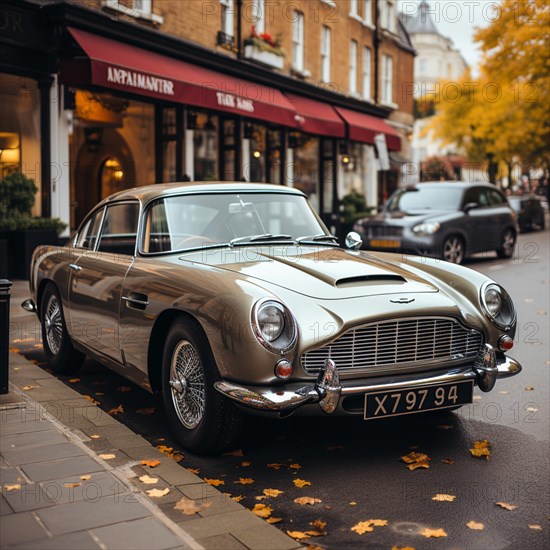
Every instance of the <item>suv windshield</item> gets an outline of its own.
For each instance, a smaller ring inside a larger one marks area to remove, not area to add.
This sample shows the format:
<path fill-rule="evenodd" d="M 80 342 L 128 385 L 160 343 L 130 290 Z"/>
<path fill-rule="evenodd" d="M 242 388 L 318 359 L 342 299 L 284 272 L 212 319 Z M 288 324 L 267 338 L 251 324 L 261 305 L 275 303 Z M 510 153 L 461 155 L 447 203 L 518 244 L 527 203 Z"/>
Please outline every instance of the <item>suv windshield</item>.
<path fill-rule="evenodd" d="M 389 200 L 387 210 L 393 211 L 451 210 L 456 211 L 460 208 L 463 189 L 456 187 L 446 187 L 445 184 L 437 185 L 402 189 L 397 191 Z"/>
<path fill-rule="evenodd" d="M 153 202 L 147 210 L 144 231 L 143 252 L 150 253 L 180 251 L 224 244 L 256 244 L 264 242 L 294 241 L 303 236 L 326 234 L 326 230 L 311 209 L 304 196 L 279 193 L 209 193 L 207 194 L 186 194 L 163 198 Z"/>

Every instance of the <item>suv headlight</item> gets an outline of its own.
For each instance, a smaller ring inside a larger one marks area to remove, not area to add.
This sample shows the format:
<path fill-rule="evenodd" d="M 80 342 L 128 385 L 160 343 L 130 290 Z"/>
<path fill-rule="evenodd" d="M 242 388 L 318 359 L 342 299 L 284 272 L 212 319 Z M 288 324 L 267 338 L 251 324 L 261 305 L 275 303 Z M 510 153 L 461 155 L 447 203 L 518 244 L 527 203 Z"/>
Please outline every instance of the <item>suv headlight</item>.
<path fill-rule="evenodd" d="M 282 354 L 288 351 L 296 343 L 297 335 L 297 328 L 295 319 L 286 306 L 277 300 L 269 299 L 260 299 L 254 306 L 252 312 L 252 326 L 255 334 L 260 343 L 270 351 Z"/>
<path fill-rule="evenodd" d="M 511 298 L 505 290 L 499 285 L 495 283 L 486 283 L 481 287 L 480 294 L 480 299 L 483 312 L 496 326 L 504 330 L 510 329 L 516 323 L 516 312 Z"/>
<path fill-rule="evenodd" d="M 435 233 L 439 230 L 441 226 L 438 222 L 425 222 L 417 225 L 412 228 L 412 230 L 415 234 L 424 235 L 430 235 Z"/>

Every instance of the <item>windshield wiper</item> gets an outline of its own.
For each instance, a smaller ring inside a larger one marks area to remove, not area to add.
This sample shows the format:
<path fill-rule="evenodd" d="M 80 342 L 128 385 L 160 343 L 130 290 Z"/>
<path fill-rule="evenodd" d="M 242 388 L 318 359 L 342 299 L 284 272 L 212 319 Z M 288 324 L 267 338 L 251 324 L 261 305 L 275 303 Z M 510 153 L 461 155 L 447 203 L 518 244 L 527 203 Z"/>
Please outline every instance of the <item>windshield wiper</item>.
<path fill-rule="evenodd" d="M 273 234 L 267 233 L 265 234 L 253 235 L 235 238 L 230 241 L 229 244 L 231 246 L 238 244 L 254 242 L 260 242 L 282 240 L 291 240 L 291 235 L 285 234 Z"/>
<path fill-rule="evenodd" d="M 325 244 L 338 244 L 338 238 L 332 235 L 320 234 L 309 236 L 304 236 L 296 239 L 297 244 L 304 243 L 312 243 L 310 242 L 316 243 L 325 242 Z"/>

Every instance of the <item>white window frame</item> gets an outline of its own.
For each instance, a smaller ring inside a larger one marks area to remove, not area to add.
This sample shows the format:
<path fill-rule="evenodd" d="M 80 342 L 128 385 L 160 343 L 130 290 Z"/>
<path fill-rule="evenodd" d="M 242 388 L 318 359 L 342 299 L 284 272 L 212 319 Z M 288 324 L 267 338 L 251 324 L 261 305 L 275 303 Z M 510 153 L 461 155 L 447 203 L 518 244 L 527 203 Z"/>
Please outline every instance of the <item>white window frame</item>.
<path fill-rule="evenodd" d="M 296 9 L 294 13 L 292 36 L 292 60 L 293 68 L 297 71 L 304 72 L 304 14 Z"/>
<path fill-rule="evenodd" d="M 220 0 L 221 8 L 221 29 L 225 34 L 229 36 L 234 37 L 234 0 Z"/>
<path fill-rule="evenodd" d="M 265 0 L 252 0 L 252 18 L 255 29 L 257 34 L 261 34 L 265 33 Z"/>
<path fill-rule="evenodd" d="M 394 0 L 384 0 L 382 3 L 381 15 L 380 19 L 382 28 L 387 30 L 392 33 L 396 33 L 397 14 L 396 9 L 396 4 Z"/>
<path fill-rule="evenodd" d="M 322 28 L 321 43 L 321 80 L 326 83 L 330 82 L 331 74 L 331 29 L 323 24 Z"/>
<path fill-rule="evenodd" d="M 373 27 L 372 8 L 372 0 L 364 0 L 363 5 L 363 24 L 370 27 Z"/>
<path fill-rule="evenodd" d="M 160 25 L 164 21 L 163 17 L 153 13 L 152 9 L 153 5 L 153 0 L 133 0 L 133 5 L 129 7 L 121 3 L 120 0 L 102 0 L 101 7 L 110 10 L 139 19 L 147 20 Z"/>
<path fill-rule="evenodd" d="M 372 64 L 372 53 L 370 48 L 364 45 L 362 56 L 362 90 L 363 98 L 367 100 L 373 99 L 372 98 L 371 82 L 372 74 L 371 70 Z"/>
<path fill-rule="evenodd" d="M 356 40 L 350 40 L 349 59 L 349 91 L 351 95 L 357 95 L 357 64 L 358 44 Z"/>
<path fill-rule="evenodd" d="M 350 10 L 349 15 L 352 17 L 358 17 L 358 4 L 357 0 L 349 0 L 350 8 Z"/>
<path fill-rule="evenodd" d="M 385 53 L 382 57 L 382 71 L 381 75 L 382 103 L 388 105 L 393 105 L 393 58 Z"/>

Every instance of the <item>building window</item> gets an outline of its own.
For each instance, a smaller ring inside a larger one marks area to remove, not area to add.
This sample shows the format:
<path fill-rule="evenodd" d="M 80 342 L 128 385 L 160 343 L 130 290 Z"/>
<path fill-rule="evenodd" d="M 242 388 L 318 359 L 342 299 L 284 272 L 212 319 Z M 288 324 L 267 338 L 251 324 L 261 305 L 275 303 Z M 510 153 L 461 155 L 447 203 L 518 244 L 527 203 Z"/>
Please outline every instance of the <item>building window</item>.
<path fill-rule="evenodd" d="M 321 61 L 322 65 L 321 70 L 321 78 L 323 82 L 330 82 L 331 74 L 330 76 L 331 62 L 331 31 L 329 27 L 323 26 L 322 29 L 321 56 Z"/>
<path fill-rule="evenodd" d="M 295 11 L 293 25 L 293 68 L 299 71 L 304 71 L 304 14 L 298 11 Z"/>
<path fill-rule="evenodd" d="M 363 22 L 367 25 L 372 25 L 372 0 L 364 0 L 363 9 Z"/>
<path fill-rule="evenodd" d="M 153 13 L 152 8 L 152 0 L 129 0 L 125 2 L 121 0 L 102 0 L 101 5 L 103 8 L 114 11 L 137 18 L 146 19 L 154 23 L 159 24 L 163 24 L 163 18 L 160 16 Z"/>
<path fill-rule="evenodd" d="M 353 39 L 350 44 L 349 74 L 349 90 L 350 94 L 357 94 L 357 42 Z"/>
<path fill-rule="evenodd" d="M 357 0 L 350 0 L 350 16 L 355 17 L 359 16 L 358 15 L 358 9 Z"/>
<path fill-rule="evenodd" d="M 381 13 L 380 15 L 382 28 L 386 29 L 393 33 L 397 32 L 396 31 L 396 17 L 397 19 L 395 1 L 393 0 L 386 0 L 381 3 Z"/>
<path fill-rule="evenodd" d="M 257 34 L 261 34 L 265 32 L 265 0 L 253 0 L 252 7 L 252 20 Z"/>
<path fill-rule="evenodd" d="M 234 35 L 234 25 L 233 21 L 234 11 L 234 0 L 220 0 L 221 8 L 220 12 L 221 14 L 221 31 L 228 36 L 233 37 Z"/>
<path fill-rule="evenodd" d="M 370 48 L 364 46 L 363 50 L 362 67 L 362 83 L 363 99 L 371 99 L 371 52 Z"/>
<path fill-rule="evenodd" d="M 422 74 L 426 73 L 427 71 L 428 66 L 427 59 L 423 58 L 422 57 L 419 61 L 419 69 Z"/>
<path fill-rule="evenodd" d="M 388 104 L 388 105 L 393 103 L 393 61 L 391 57 L 387 55 L 383 55 L 382 60 L 382 103 Z"/>

